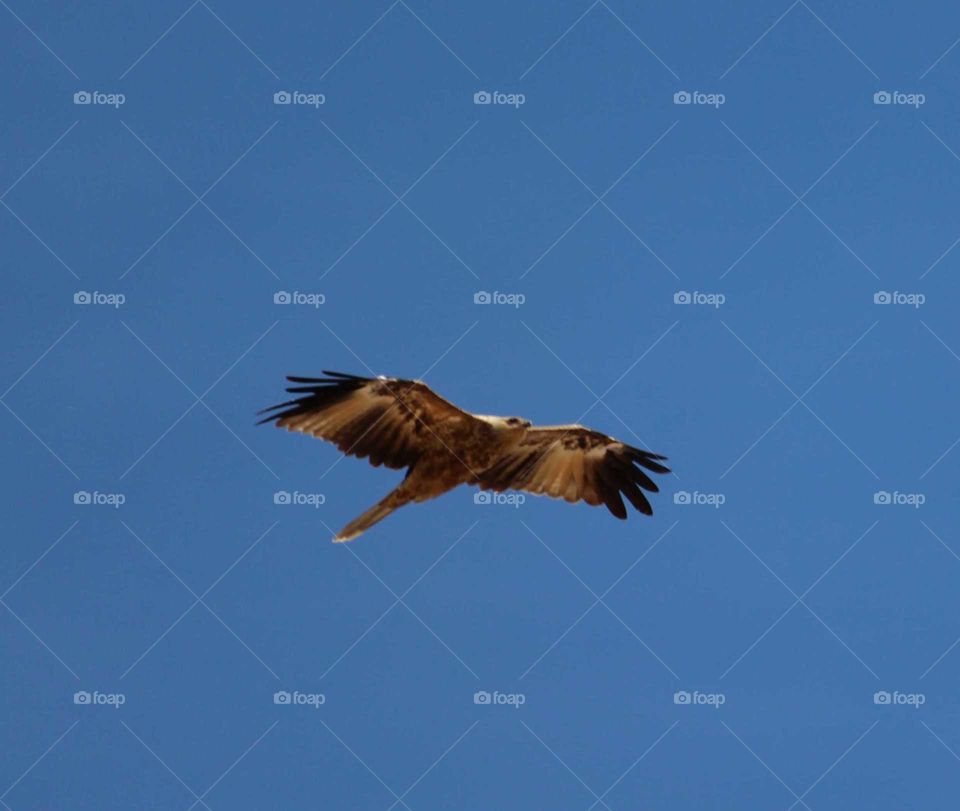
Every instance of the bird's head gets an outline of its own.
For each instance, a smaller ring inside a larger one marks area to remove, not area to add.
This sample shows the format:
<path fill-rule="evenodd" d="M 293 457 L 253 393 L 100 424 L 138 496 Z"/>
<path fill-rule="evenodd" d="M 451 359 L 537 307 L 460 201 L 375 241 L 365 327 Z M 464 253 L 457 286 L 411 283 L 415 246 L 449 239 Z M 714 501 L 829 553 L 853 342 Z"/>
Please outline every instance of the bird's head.
<path fill-rule="evenodd" d="M 527 419 L 519 417 L 507 417 L 505 420 L 507 426 L 511 428 L 518 428 L 527 429 L 532 426 L 532 422 Z"/>
<path fill-rule="evenodd" d="M 532 424 L 531 421 L 520 417 L 507 417 L 483 415 L 480 418 L 487 422 L 497 429 L 503 431 L 521 431 L 530 428 Z"/>

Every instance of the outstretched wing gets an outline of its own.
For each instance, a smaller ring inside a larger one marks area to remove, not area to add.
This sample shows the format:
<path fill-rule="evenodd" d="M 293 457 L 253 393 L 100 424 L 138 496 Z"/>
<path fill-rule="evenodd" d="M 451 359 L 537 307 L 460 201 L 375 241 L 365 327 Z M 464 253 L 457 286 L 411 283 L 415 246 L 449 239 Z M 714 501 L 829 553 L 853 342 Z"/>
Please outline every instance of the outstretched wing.
<path fill-rule="evenodd" d="M 375 466 L 385 465 L 397 469 L 411 466 L 426 449 L 437 444 L 436 431 L 439 424 L 448 419 L 471 417 L 467 413 L 440 397 L 423 382 L 391 378 L 365 378 L 324 370 L 325 378 L 287 377 L 290 382 L 304 385 L 289 387 L 287 391 L 302 396 L 264 410 L 260 413 L 274 412 L 257 424 L 273 421 L 279 427 L 308 434 L 332 442 L 345 454 L 368 459 Z"/>
<path fill-rule="evenodd" d="M 635 448 L 603 434 L 578 425 L 534 427 L 528 430 L 520 443 L 479 476 L 480 488 L 496 490 L 516 489 L 563 499 L 572 502 L 583 501 L 592 505 L 605 504 L 612 514 L 625 520 L 627 513 L 620 494 L 624 494 L 637 510 L 648 515 L 652 515 L 652 508 L 643 491 L 658 492 L 659 488 L 641 468 L 657 473 L 670 473 L 669 469 L 659 463 L 665 457 Z"/>

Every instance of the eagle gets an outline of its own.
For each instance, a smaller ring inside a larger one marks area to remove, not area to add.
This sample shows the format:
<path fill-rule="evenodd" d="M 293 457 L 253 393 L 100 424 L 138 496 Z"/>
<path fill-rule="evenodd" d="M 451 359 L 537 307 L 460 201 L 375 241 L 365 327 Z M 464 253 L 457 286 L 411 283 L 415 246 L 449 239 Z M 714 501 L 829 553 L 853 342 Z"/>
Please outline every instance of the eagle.
<path fill-rule="evenodd" d="M 322 378 L 287 376 L 292 386 L 285 391 L 300 396 L 258 412 L 267 415 L 256 424 L 273 422 L 277 427 L 310 435 L 334 443 L 344 454 L 367 459 L 374 466 L 408 470 L 401 484 L 379 502 L 343 528 L 334 538 L 334 542 L 349 542 L 405 504 L 427 501 L 463 484 L 499 492 L 511 489 L 597 506 L 603 504 L 619 520 L 628 517 L 621 492 L 640 513 L 652 516 L 652 508 L 643 491 L 657 493 L 659 488 L 644 470 L 663 475 L 671 471 L 660 463 L 667 458 L 629 445 L 579 424 L 539 426 L 524 418 L 471 414 L 441 397 L 420 380 L 381 377 L 363 377 L 324 370 Z"/>

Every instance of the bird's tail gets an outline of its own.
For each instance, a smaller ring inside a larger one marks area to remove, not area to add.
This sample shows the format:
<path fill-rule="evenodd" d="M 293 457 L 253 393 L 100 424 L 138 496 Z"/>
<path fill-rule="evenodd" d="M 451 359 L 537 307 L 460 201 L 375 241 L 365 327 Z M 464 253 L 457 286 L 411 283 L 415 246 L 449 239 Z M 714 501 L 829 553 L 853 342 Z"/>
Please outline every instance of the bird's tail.
<path fill-rule="evenodd" d="M 333 539 L 335 543 L 347 542 L 353 540 L 374 525 L 385 518 L 396 509 L 408 503 L 409 498 L 400 492 L 399 486 L 375 505 L 341 529 Z"/>

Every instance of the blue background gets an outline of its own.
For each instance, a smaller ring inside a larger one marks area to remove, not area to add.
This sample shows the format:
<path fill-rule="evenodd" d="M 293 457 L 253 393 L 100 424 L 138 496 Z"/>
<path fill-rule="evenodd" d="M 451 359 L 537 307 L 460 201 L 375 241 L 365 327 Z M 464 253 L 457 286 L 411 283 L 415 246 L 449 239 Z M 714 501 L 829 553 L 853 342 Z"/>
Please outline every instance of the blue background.
<path fill-rule="evenodd" d="M 5 68 L 0 90 L 2 460 L 0 791 L 4 808 L 206 808 L 949 808 L 960 789 L 958 443 L 960 203 L 960 16 L 949 2 L 671 4 L 366 1 L 347 4 L 7 2 L 0 11 Z M 253 425 L 255 410 L 283 399 L 283 376 L 327 369 L 419 377 L 462 407 L 558 424 L 575 420 L 668 455 L 677 475 L 665 478 L 652 519 L 530 497 L 520 506 L 475 504 L 468 488 L 399 512 L 351 545 L 331 545 L 331 535 L 393 487 L 400 474 L 344 459 L 327 444 Z M 273 104 L 282 90 L 325 94 L 322 107 Z M 322 707 L 274 704 L 276 690 L 324 695 Z M 523 106 L 473 104 L 480 90 L 524 94 Z M 72 103 L 82 90 L 125 94 L 122 106 Z M 724 94 L 722 106 L 673 103 L 681 90 Z M 123 706 L 74 704 L 76 690 L 124 696 Z M 474 704 L 475 691 L 523 695 L 523 706 Z M 324 495 L 322 506 L 274 504 L 277 491 Z M 923 105 L 873 103 L 882 90 L 925 94 Z M 873 303 L 878 291 L 925 295 L 922 306 Z M 277 291 L 324 295 L 323 305 L 274 304 Z M 522 306 L 473 303 L 478 291 L 523 295 Z M 73 503 L 76 492 L 124 495 L 123 506 Z M 677 691 L 722 696 L 722 706 L 674 703 Z M 124 295 L 123 305 L 73 303 L 77 292 Z M 876 691 L 922 696 L 923 705 L 873 703 Z M 723 305 L 674 303 L 681 292 L 722 294 Z M 874 503 L 881 492 L 921 495 L 923 506 Z"/>

